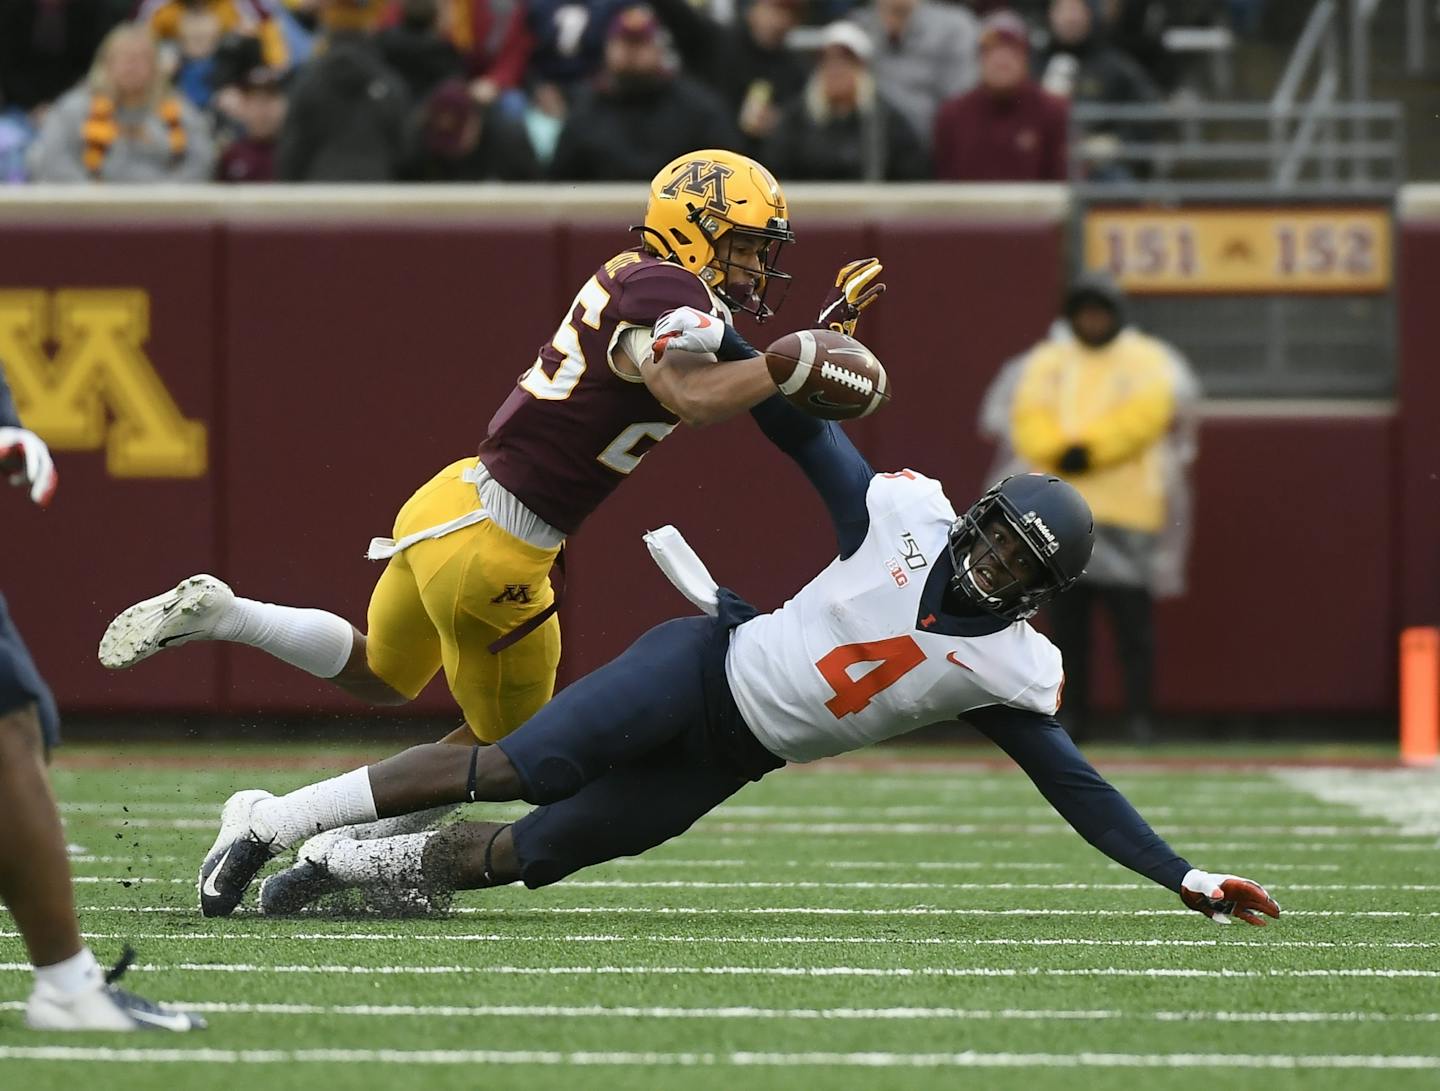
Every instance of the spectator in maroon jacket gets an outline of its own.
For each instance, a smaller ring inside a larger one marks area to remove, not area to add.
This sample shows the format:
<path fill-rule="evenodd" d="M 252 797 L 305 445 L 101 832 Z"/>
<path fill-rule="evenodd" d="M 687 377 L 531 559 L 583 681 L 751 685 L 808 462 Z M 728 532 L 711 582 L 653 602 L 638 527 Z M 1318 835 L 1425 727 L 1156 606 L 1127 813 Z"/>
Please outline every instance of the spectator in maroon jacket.
<path fill-rule="evenodd" d="M 936 178 L 966 181 L 1060 181 L 1067 177 L 1066 144 L 1068 107 L 1065 101 L 1044 91 L 1029 76 L 1029 35 L 1024 21 L 1007 10 L 992 14 L 982 23 L 980 37 L 980 86 L 942 105 L 935 126 L 933 160 Z"/>
<path fill-rule="evenodd" d="M 216 173 L 217 180 L 223 182 L 273 182 L 275 178 L 275 156 L 278 139 L 286 114 L 287 101 L 281 73 L 264 66 L 253 69 L 242 78 L 237 106 L 238 118 L 243 128 L 243 135 L 231 143 L 221 155 Z"/>

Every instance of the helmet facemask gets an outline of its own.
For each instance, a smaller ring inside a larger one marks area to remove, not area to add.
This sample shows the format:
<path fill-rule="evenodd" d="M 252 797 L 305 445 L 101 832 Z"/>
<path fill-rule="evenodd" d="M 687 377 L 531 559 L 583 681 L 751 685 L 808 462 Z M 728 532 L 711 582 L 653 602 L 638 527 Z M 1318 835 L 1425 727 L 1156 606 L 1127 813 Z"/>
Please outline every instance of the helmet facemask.
<path fill-rule="evenodd" d="M 951 526 L 948 547 L 954 571 L 952 587 L 981 609 L 1012 622 L 1031 618 L 1045 602 L 1075 582 L 1075 577 L 1067 577 L 1051 559 L 1059 545 L 1042 521 L 1026 519 L 996 487 L 987 493 Z M 987 529 L 998 521 L 1002 521 L 1028 551 L 1039 578 L 1027 588 L 1025 577 L 1008 565 Z M 1004 577 L 999 586 L 983 589 L 977 581 L 975 570 L 980 564 Z M 984 550 L 977 556 L 973 556 L 976 543 L 983 543 Z"/>
<path fill-rule="evenodd" d="M 712 259 L 699 273 L 702 280 L 732 309 L 752 314 L 759 323 L 773 316 L 782 304 L 792 277 L 778 268 L 779 253 L 785 243 L 795 241 L 787 220 L 771 216 L 763 228 L 740 224 L 708 208 L 687 204 L 689 212 L 687 219 L 704 237 L 712 251 Z M 729 246 L 724 240 L 742 236 L 756 240 L 761 244 L 757 254 L 758 269 L 721 256 L 722 252 L 729 253 Z M 738 298 L 731 285 L 731 272 L 736 270 L 757 279 L 747 298 Z M 766 304 L 771 290 L 778 283 L 780 290 L 772 305 Z"/>

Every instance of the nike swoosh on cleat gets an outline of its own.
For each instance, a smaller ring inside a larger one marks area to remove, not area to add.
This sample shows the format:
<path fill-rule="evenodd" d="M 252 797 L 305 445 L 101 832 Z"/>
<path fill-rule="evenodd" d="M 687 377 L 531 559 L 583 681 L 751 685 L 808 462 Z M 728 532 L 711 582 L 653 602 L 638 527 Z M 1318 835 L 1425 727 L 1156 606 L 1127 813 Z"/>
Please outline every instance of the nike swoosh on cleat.
<path fill-rule="evenodd" d="M 223 897 L 222 892 L 215 886 L 215 879 L 224 865 L 233 849 L 233 844 L 226 849 L 224 854 L 205 880 L 201 887 L 202 894 L 211 897 Z"/>
<path fill-rule="evenodd" d="M 197 630 L 173 635 L 163 638 L 157 642 L 157 647 L 163 648 L 172 642 L 192 635 L 198 635 L 201 631 Z"/>
<path fill-rule="evenodd" d="M 196 1023 L 189 1015 L 179 1012 L 151 1012 L 127 1007 L 127 1014 L 138 1023 L 155 1028 L 177 1031 L 196 1029 Z"/>

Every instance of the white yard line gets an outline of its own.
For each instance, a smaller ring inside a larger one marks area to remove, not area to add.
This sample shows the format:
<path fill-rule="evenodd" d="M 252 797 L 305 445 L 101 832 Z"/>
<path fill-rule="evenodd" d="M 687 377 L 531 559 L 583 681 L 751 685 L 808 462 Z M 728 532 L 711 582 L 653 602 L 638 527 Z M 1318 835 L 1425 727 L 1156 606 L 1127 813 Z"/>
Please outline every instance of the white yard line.
<path fill-rule="evenodd" d="M 1073 835 L 1074 831 L 1059 817 L 1052 823 L 1019 824 L 917 823 L 907 822 L 885 823 L 802 823 L 768 822 L 740 823 L 703 819 L 695 827 L 725 833 L 758 832 L 810 835 L 893 834 L 927 834 L 960 835 L 995 833 L 1015 833 L 1027 835 Z M 1345 837 L 1350 836 L 1384 838 L 1407 836 L 1389 825 L 1266 825 L 1262 829 L 1251 831 L 1277 837 Z M 1233 833 L 1234 825 L 1154 824 L 1154 828 L 1163 835 L 1183 836 L 1192 833 Z"/>
<path fill-rule="evenodd" d="M 667 916 L 762 916 L 805 915 L 845 916 L 988 916 L 1139 917 L 1171 916 L 1191 918 L 1194 912 L 1188 909 L 1030 908 L 991 909 L 966 907 L 945 907 L 855 908 L 818 906 L 774 907 L 668 907 L 619 905 L 615 906 L 562 906 L 544 907 L 522 906 L 452 907 L 450 914 L 503 915 L 507 918 L 522 916 L 633 914 Z M 1285 917 L 1440 918 L 1440 911 L 1382 910 L 1346 910 L 1285 910 Z M 193 915 L 199 911 L 196 906 L 151 906 L 106 904 L 77 906 L 80 911 Z M 243 908 L 236 915 L 241 918 L 258 919 L 258 914 Z"/>
<path fill-rule="evenodd" d="M 743 833 L 772 835 L 841 836 L 860 834 L 925 834 L 958 835 L 1019 834 L 1027 836 L 1046 835 L 1074 836 L 1074 831 L 1058 817 L 1052 822 L 1027 824 L 1005 823 L 928 823 L 906 822 L 873 823 L 859 822 L 726 822 L 722 816 L 701 819 L 695 830 L 725 834 Z M 1341 837 L 1390 838 L 1413 836 L 1388 826 L 1355 825 L 1267 825 L 1262 832 L 1274 838 L 1312 837 L 1317 838 Z M 127 815 L 120 820 L 125 827 L 138 829 L 211 830 L 218 828 L 216 819 L 179 819 L 139 818 Z M 1182 837 L 1192 834 L 1231 833 L 1234 827 L 1223 825 L 1155 824 L 1157 831 L 1165 835 Z M 1247 843 L 1272 851 L 1277 847 L 1274 840 Z M 95 820 L 90 816 L 75 816 L 88 822 Z M 1376 845 L 1356 845 L 1369 850 Z M 1327 848 L 1334 849 L 1341 846 L 1332 844 Z"/>
<path fill-rule="evenodd" d="M 0 1046 L 0 1059 L 10 1060 L 228 1064 L 365 1063 L 448 1065 L 482 1065 L 682 1067 L 1035 1068 L 1061 1068 L 1238 1069 L 1339 1069 L 1440 1070 L 1440 1055 L 1181 1054 L 1079 1053 L 948 1053 L 838 1052 L 774 1053 L 751 1052 L 703 1053 L 356 1049 L 280 1050 L 164 1049 L 46 1046 Z"/>
<path fill-rule="evenodd" d="M 946 947 L 1057 947 L 1194 948 L 1232 949 L 1246 945 L 1243 940 L 1187 939 L 1000 938 L 861 936 L 716 936 L 611 934 L 520 935 L 499 933 L 449 933 L 308 931 L 289 933 L 281 931 L 261 933 L 138 932 L 129 930 L 122 932 L 84 932 L 83 937 L 88 940 L 257 942 L 268 945 L 277 941 L 364 942 L 432 942 L 437 943 L 490 942 L 506 944 L 599 943 L 638 942 L 696 944 L 941 946 Z M 1440 941 L 1332 941 L 1276 940 L 1267 936 L 1256 941 L 1268 948 L 1288 948 L 1314 950 L 1349 949 L 1400 950 L 1438 948 Z M 0 931 L 0 940 L 21 938 L 17 931 Z"/>
<path fill-rule="evenodd" d="M 991 804 L 972 804 L 959 798 L 952 802 L 917 804 L 868 804 L 862 801 L 847 805 L 807 804 L 802 803 L 759 805 L 735 804 L 718 806 L 711 814 L 716 817 L 737 819 L 764 818 L 895 818 L 916 817 L 985 818 L 1026 816 L 1040 818 L 1054 817 L 1055 811 L 1043 803 Z M 192 803 L 125 801 L 61 802 L 61 811 L 68 814 L 95 814 L 115 816 L 142 815 L 150 812 L 218 818 L 220 803 Z M 1333 814 L 1333 808 L 1318 804 L 1265 807 L 1266 818 L 1324 818 Z M 1193 804 L 1166 803 L 1147 806 L 1142 810 L 1147 818 L 1193 816 L 1205 803 L 1197 799 Z M 481 804 L 487 812 L 520 815 L 531 809 L 527 805 Z"/>
<path fill-rule="evenodd" d="M 1402 835 L 1433 837 L 1440 834 L 1440 770 L 1416 769 L 1364 770 L 1286 769 L 1274 772 L 1275 779 L 1285 786 L 1331 804 L 1346 807 L 1366 817 L 1383 819 Z"/>
<path fill-rule="evenodd" d="M 641 856 L 619 858 L 608 863 L 626 869 L 634 867 L 656 868 L 673 867 L 677 869 L 743 868 L 786 869 L 820 868 L 829 870 L 862 871 L 996 870 L 1005 871 L 1043 871 L 1075 869 L 1077 862 L 1014 862 L 999 860 L 949 860 L 927 861 L 883 860 L 781 860 L 767 859 L 762 862 L 740 858 L 726 859 L 673 858 Z M 1253 861 L 1247 861 L 1247 867 L 1272 871 L 1314 871 L 1339 872 L 1343 865 L 1330 863 Z M 1094 862 L 1122 874 L 1125 869 L 1105 861 Z"/>
<path fill-rule="evenodd" d="M 589 880 L 566 880 L 566 889 L 636 889 L 759 890 L 781 889 L 825 890 L 934 891 L 941 890 L 975 892 L 1036 891 L 1088 891 L 1111 892 L 1152 890 L 1154 884 L 1142 882 L 1082 883 L 993 882 L 989 883 L 856 880 L 850 881 L 783 880 L 660 880 L 593 879 Z M 1310 892 L 1364 892 L 1387 891 L 1440 892 L 1440 884 L 1299 884 L 1287 883 L 1282 890 Z M 113 876 L 76 876 L 74 882 L 90 884 L 108 883 L 194 885 L 196 880 L 190 878 L 117 875 Z M 523 889 L 517 888 L 503 896 L 528 894 Z"/>
<path fill-rule="evenodd" d="M 191 972 L 251 972 L 266 973 L 387 975 L 398 974 L 436 975 L 565 976 L 704 976 L 925 978 L 1012 977 L 1082 977 L 1193 978 L 1197 976 L 1233 978 L 1440 978 L 1440 970 L 1405 968 L 1289 969 L 1249 970 L 1154 967 L 1051 968 L 1047 967 L 1005 968 L 981 967 L 859 967 L 637 966 L 483 966 L 435 966 L 384 967 L 329 965 L 280 965 L 179 963 L 172 965 L 139 965 L 138 970 L 176 969 Z M 3 968 L 28 968 L 28 964 L 3 964 Z"/>
<path fill-rule="evenodd" d="M 1043 1009 L 966 1009 L 942 1007 L 825 1008 L 696 1007 L 650 1007 L 579 1005 L 331 1005 L 173 1000 L 172 1007 L 204 1014 L 334 1015 L 352 1017 L 447 1017 L 727 1019 L 786 1019 L 806 1021 L 906 1021 L 929 1020 L 954 1021 L 1128 1021 L 1321 1024 L 1338 1023 L 1440 1023 L 1440 1012 L 1408 1013 L 1325 1011 L 1232 1012 L 1199 1010 L 1183 1011 L 1150 1011 Z M 26 1001 L 0 1001 L 0 1011 L 24 1011 Z"/>

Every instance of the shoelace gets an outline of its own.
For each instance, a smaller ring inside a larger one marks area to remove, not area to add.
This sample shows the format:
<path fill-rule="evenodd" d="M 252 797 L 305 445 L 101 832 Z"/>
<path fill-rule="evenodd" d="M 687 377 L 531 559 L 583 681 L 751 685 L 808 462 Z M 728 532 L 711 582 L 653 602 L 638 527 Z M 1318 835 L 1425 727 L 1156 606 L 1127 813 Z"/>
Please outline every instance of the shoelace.
<path fill-rule="evenodd" d="M 127 943 L 123 948 L 121 956 L 114 966 L 105 973 L 104 979 L 106 986 L 115 984 L 126 972 L 132 965 L 136 957 L 136 951 Z"/>

